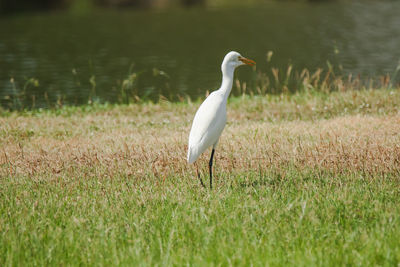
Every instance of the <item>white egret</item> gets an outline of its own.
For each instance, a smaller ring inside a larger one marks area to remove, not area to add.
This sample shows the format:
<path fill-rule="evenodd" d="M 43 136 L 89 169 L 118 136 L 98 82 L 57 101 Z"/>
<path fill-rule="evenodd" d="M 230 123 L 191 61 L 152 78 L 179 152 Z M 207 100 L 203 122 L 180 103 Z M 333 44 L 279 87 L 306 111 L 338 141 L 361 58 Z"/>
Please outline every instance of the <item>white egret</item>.
<path fill-rule="evenodd" d="M 232 88 L 234 73 L 236 67 L 246 64 L 252 66 L 256 64 L 254 61 L 241 56 L 238 52 L 231 51 L 225 56 L 221 66 L 222 76 L 222 83 L 220 88 L 209 95 L 200 106 L 195 115 L 189 137 L 187 160 L 190 163 L 195 162 L 198 158 L 208 147 L 213 146 L 209 163 L 210 185 L 212 189 L 212 168 L 214 152 L 220 136 L 226 124 L 226 110 L 227 100 Z M 198 174 L 202 186 L 204 187 L 203 181 Z"/>

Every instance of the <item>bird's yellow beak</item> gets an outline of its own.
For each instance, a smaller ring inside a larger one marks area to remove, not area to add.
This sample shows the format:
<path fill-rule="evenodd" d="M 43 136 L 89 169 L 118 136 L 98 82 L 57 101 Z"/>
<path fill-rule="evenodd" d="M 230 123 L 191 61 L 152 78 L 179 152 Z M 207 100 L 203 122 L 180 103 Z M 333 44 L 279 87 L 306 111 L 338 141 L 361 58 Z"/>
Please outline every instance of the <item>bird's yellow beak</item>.
<path fill-rule="evenodd" d="M 250 59 L 242 57 L 239 57 L 239 60 L 245 64 L 250 65 L 248 66 L 252 66 L 256 65 L 256 62 Z"/>

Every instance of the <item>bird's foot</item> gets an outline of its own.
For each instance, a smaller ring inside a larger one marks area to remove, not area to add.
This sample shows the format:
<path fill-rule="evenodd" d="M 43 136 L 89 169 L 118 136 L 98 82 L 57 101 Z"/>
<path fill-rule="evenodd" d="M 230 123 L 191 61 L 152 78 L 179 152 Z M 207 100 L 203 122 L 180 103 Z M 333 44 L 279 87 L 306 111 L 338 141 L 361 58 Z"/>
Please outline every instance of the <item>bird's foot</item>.
<path fill-rule="evenodd" d="M 196 170 L 198 178 L 199 179 L 201 184 L 204 189 L 205 187 L 205 186 L 200 176 L 200 174 L 197 168 Z"/>

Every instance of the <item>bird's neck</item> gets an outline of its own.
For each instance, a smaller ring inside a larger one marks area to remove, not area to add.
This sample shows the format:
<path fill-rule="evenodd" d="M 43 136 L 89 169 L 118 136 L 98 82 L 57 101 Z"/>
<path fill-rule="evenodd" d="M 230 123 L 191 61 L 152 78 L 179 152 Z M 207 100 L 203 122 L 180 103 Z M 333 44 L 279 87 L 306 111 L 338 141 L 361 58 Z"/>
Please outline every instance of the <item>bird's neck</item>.
<path fill-rule="evenodd" d="M 222 82 L 221 86 L 219 90 L 224 96 L 226 101 L 231 91 L 233 82 L 234 73 L 234 69 L 235 68 L 231 67 L 222 66 L 221 71 L 222 69 Z"/>

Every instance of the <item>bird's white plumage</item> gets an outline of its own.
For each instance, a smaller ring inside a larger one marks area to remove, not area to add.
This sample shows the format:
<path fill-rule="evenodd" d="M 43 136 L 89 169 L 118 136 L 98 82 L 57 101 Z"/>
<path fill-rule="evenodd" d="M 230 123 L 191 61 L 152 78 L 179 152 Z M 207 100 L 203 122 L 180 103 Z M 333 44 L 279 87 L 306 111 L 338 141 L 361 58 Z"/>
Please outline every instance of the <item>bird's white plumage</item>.
<path fill-rule="evenodd" d="M 193 163 L 207 148 L 211 146 L 215 147 L 224 128 L 226 123 L 226 111 L 227 99 L 230 93 L 232 87 L 234 71 L 236 67 L 246 64 L 251 65 L 255 65 L 254 61 L 242 57 L 239 53 L 232 51 L 225 56 L 221 66 L 221 70 L 223 75 L 221 87 L 217 90 L 211 93 L 200 106 L 195 115 L 189 137 L 189 141 L 187 159 L 189 163 Z"/>
<path fill-rule="evenodd" d="M 192 164 L 206 149 L 212 145 L 216 145 L 226 123 L 226 99 L 224 99 L 224 95 L 217 91 L 211 93 L 201 105 L 197 111 L 193 121 L 192 128 L 189 137 L 189 145 L 187 161 Z"/>

